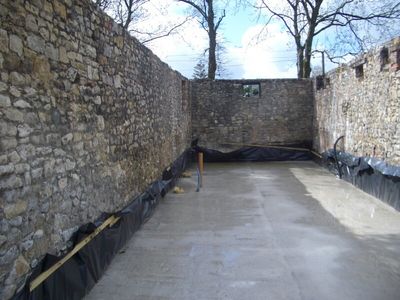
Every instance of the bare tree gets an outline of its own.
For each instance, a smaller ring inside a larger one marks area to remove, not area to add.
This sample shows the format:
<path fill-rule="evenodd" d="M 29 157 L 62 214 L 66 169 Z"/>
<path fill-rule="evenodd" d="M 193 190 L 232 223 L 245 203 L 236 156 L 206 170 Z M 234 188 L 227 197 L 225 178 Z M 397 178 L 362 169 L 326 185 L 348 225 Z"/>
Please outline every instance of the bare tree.
<path fill-rule="evenodd" d="M 144 26 L 137 26 L 141 22 L 146 21 L 153 17 L 145 8 L 146 4 L 150 3 L 150 0 L 93 0 L 99 7 L 107 13 L 126 30 L 134 35 L 143 43 L 147 43 L 160 38 L 168 36 L 172 34 L 190 18 L 187 18 L 180 22 L 166 25 L 159 25 L 155 28 L 147 29 L 140 29 Z M 159 7 L 159 11 L 162 11 L 162 7 Z"/>
<path fill-rule="evenodd" d="M 336 36 L 346 36 L 347 41 L 356 42 L 361 49 L 364 44 L 364 40 L 361 31 L 367 31 L 368 25 L 377 28 L 384 26 L 388 21 L 400 19 L 400 2 L 391 0 L 364 1 L 354 0 L 281 0 L 277 6 L 272 3 L 276 1 L 260 0 L 256 7 L 262 11 L 267 11 L 268 18 L 267 25 L 274 19 L 278 20 L 282 23 L 289 34 L 293 37 L 297 51 L 297 72 L 298 78 L 309 78 L 311 73 L 311 57 L 315 38 L 331 29 L 335 29 Z M 344 29 L 340 33 L 339 29 Z"/>
<path fill-rule="evenodd" d="M 225 9 L 223 9 L 217 18 L 213 0 L 200 0 L 196 1 L 192 0 L 177 0 L 178 2 L 182 2 L 187 4 L 191 6 L 194 10 L 194 15 L 197 19 L 204 30 L 207 32 L 209 40 L 208 57 L 208 79 L 215 79 L 217 67 L 217 56 L 216 52 L 217 48 L 217 32 L 222 22 L 226 15 Z"/>
<path fill-rule="evenodd" d="M 122 25 L 125 30 L 128 30 L 129 26 L 131 22 L 138 19 L 146 17 L 146 13 L 143 9 L 143 5 L 149 1 L 150 0 L 119 0 L 121 1 L 117 1 L 116 20 Z"/>
<path fill-rule="evenodd" d="M 99 7 L 103 10 L 106 10 L 110 5 L 112 1 L 113 0 L 94 0 L 94 1 L 98 7 Z"/>

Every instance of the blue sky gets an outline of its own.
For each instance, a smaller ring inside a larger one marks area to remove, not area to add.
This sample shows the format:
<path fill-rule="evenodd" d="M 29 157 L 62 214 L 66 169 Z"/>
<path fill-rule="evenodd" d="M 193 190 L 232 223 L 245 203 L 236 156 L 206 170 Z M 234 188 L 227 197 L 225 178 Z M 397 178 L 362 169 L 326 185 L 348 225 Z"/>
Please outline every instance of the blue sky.
<path fill-rule="evenodd" d="M 221 75 L 222 78 L 244 78 L 248 79 L 263 78 L 296 78 L 296 61 L 295 50 L 291 37 L 284 33 L 279 23 L 271 23 L 265 31 L 263 20 L 257 20 L 257 16 L 252 7 L 243 7 L 238 11 L 231 15 L 227 9 L 227 15 L 224 19 L 219 31 L 219 36 L 225 49 L 223 57 L 223 62 L 224 71 Z M 194 67 L 207 47 L 208 41 L 206 33 L 194 19 L 184 25 L 178 32 L 168 37 L 146 44 L 157 55 L 174 69 L 180 72 L 188 78 L 192 77 Z M 163 14 L 151 20 L 151 24 L 147 23 L 142 25 L 146 27 L 161 23 L 172 24 L 184 19 L 186 14 L 187 5 L 171 0 L 158 0 L 164 7 Z M 157 6 L 154 0 L 149 3 Z M 264 33 L 259 37 L 260 32 Z M 319 63 L 320 59 L 315 59 Z"/>

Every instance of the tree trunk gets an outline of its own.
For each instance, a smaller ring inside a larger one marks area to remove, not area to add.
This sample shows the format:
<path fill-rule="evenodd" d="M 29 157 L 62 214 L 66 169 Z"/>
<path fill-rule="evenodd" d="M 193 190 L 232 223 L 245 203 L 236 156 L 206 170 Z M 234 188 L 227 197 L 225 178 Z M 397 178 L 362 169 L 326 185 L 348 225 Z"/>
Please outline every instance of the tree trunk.
<path fill-rule="evenodd" d="M 210 29 L 209 34 L 209 50 L 208 69 L 208 78 L 211 79 L 215 79 L 216 69 L 216 33 L 215 31 Z"/>
<path fill-rule="evenodd" d="M 304 55 L 303 48 L 297 48 L 297 77 L 300 78 L 298 79 L 303 78 L 304 67 L 303 63 L 304 59 Z"/>
<path fill-rule="evenodd" d="M 306 46 L 305 50 L 305 54 L 303 60 L 303 74 L 302 78 L 310 78 L 311 72 L 311 47 Z"/>
<path fill-rule="evenodd" d="M 214 20 L 213 0 L 207 0 L 208 6 L 207 22 L 208 27 L 209 45 L 209 50 L 208 71 L 208 79 L 215 79 L 216 67 L 216 35 L 217 35 L 215 27 Z"/>

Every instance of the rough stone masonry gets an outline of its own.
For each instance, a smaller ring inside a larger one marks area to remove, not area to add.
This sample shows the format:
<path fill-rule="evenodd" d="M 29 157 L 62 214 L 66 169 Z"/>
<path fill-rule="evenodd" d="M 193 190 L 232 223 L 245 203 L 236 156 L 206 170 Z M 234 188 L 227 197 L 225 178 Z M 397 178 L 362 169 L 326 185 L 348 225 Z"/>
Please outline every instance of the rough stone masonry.
<path fill-rule="evenodd" d="M 141 192 L 180 154 L 190 145 L 190 84 L 178 73 L 172 70 L 87 0 L 44 1 L 0 0 L 0 292 L 0 299 L 8 299 L 46 252 L 56 253 L 65 247 L 72 233 L 81 225 L 93 220 L 103 212 L 116 211 Z"/>
<path fill-rule="evenodd" d="M 193 95 L 192 108 L 192 124 L 193 136 L 199 138 L 201 144 L 216 149 L 235 147 L 252 144 L 261 145 L 286 145 L 297 144 L 312 145 L 313 92 L 311 80 L 283 79 L 265 79 L 263 80 L 196 80 L 192 82 Z"/>
<path fill-rule="evenodd" d="M 328 73 L 325 82 L 321 81 L 317 84 L 315 91 L 314 136 L 314 147 L 321 152 L 333 147 L 335 140 L 341 136 L 345 136 L 344 145 L 340 144 L 340 148 L 357 156 L 372 156 L 380 158 L 393 165 L 400 165 L 400 36 L 360 56 L 347 65 L 342 66 Z"/>

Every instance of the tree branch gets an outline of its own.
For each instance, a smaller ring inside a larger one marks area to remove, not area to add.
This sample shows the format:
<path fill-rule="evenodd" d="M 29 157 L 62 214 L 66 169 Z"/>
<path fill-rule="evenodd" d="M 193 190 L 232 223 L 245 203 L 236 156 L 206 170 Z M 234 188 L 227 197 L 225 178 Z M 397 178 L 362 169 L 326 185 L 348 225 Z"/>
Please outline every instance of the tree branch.
<path fill-rule="evenodd" d="M 141 42 L 144 44 L 158 39 L 169 36 L 171 34 L 178 28 L 185 24 L 189 19 L 190 21 L 190 17 L 187 17 L 184 21 L 172 27 L 167 33 L 154 37 L 148 39 Z"/>
<path fill-rule="evenodd" d="M 226 15 L 225 13 L 225 9 L 224 9 L 222 14 L 217 22 L 217 24 L 215 26 L 215 30 L 216 32 L 219 27 L 223 19 Z"/>
<path fill-rule="evenodd" d="M 192 1 L 188 0 L 177 0 L 178 2 L 182 2 L 187 4 L 191 6 L 197 10 L 204 18 L 205 19 L 207 19 L 206 6 L 205 1 L 203 1 L 204 9 L 204 10 L 198 5 Z"/>

